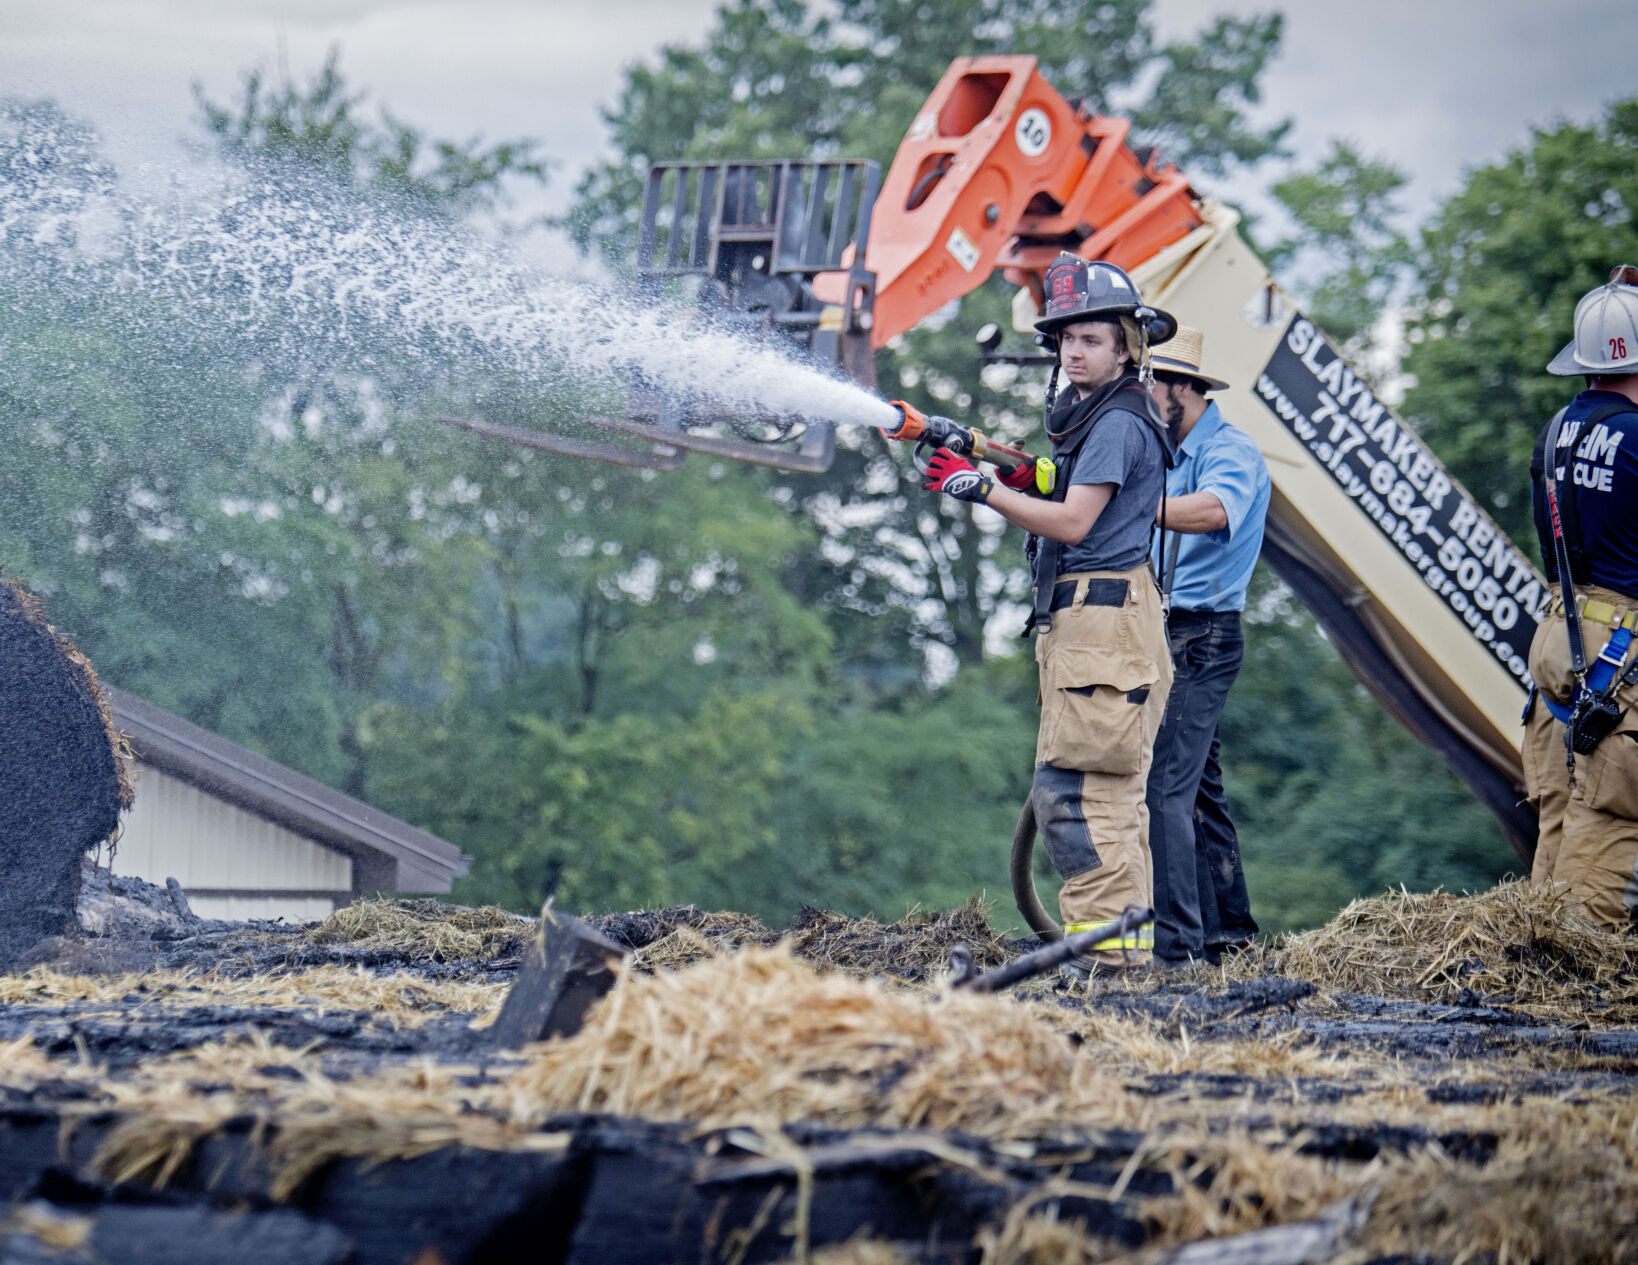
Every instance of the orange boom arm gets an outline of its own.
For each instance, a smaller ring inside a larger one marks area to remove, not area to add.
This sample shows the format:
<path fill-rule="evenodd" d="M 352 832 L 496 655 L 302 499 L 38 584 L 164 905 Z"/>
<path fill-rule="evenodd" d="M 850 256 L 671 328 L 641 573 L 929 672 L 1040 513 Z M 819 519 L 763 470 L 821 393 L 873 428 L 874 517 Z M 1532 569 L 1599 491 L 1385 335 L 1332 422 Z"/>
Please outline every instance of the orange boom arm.
<path fill-rule="evenodd" d="M 1033 56 L 995 56 L 955 60 L 919 114 L 893 160 L 875 205 L 865 261 L 877 279 L 871 336 L 875 347 L 982 284 L 996 268 L 1006 269 L 1007 280 L 1030 289 L 1040 307 L 1044 272 L 1061 250 L 1131 268 L 1202 224 L 1191 188 L 1176 169 L 1126 146 L 1127 120 L 1094 115 L 1062 96 L 1039 73 Z"/>

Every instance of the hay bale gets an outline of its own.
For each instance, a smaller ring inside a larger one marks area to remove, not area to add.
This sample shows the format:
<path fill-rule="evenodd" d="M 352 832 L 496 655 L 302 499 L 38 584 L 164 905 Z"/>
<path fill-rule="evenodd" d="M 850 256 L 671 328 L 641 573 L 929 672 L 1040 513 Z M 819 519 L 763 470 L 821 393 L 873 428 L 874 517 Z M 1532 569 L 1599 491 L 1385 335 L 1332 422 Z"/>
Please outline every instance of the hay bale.
<path fill-rule="evenodd" d="M 361 900 L 344 907 L 304 932 L 316 945 L 346 944 L 352 947 L 397 955 L 409 961 L 449 962 L 514 956 L 523 952 L 533 934 L 533 921 L 493 906 L 473 908 L 452 905 L 433 899 L 406 900 Z"/>
<path fill-rule="evenodd" d="M 838 973 L 820 974 L 782 946 L 710 958 L 680 971 L 626 975 L 574 1036 L 534 1047 L 529 1065 L 511 1078 L 514 1110 L 531 1120 L 563 1112 L 590 1111 L 717 1126 L 812 1121 L 840 1127 L 930 1128 L 1006 1134 L 1037 1133 L 1067 1118 L 1084 1125 L 1128 1119 L 1119 1081 L 1076 1053 L 1066 1036 L 1000 997 L 952 993 L 939 1000 Z"/>
<path fill-rule="evenodd" d="M 115 834 L 120 812 L 132 803 L 128 747 L 113 725 L 110 710 L 89 662 L 68 640 L 46 623 L 39 601 L 14 581 L 0 581 L 0 782 L 6 790 L 0 797 L 0 969 L 9 969 L 46 938 L 69 934 L 75 926 L 82 856 Z"/>
<path fill-rule="evenodd" d="M 1468 990 L 1494 1001 L 1505 1001 L 1552 1017 L 1626 1023 L 1638 1020 L 1638 939 L 1598 927 L 1563 885 L 1536 885 L 1520 879 L 1477 894 L 1387 892 L 1383 897 L 1354 901 L 1323 928 L 1282 939 L 1262 962 L 1248 958 L 1236 968 L 1245 971 L 1270 970 L 1313 982 L 1324 989 L 1428 1001 L 1453 998 Z"/>

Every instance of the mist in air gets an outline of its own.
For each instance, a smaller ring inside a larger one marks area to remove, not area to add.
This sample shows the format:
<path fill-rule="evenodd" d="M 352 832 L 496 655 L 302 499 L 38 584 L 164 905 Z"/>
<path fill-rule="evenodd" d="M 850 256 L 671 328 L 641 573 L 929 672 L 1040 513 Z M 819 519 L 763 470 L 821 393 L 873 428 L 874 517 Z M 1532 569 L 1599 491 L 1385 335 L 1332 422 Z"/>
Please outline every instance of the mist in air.
<path fill-rule="evenodd" d="M 12 113 L 1 120 L 0 149 L 0 292 L 11 307 L 66 323 L 93 318 L 152 341 L 151 372 L 186 371 L 203 355 L 225 360 L 253 356 L 261 374 L 299 382 L 314 375 L 365 374 L 387 385 L 394 406 L 413 412 L 430 385 L 454 376 L 470 383 L 492 373 L 545 400 L 621 391 L 636 378 L 682 406 L 755 420 L 777 418 L 891 425 L 892 410 L 862 388 L 682 306 L 635 301 L 620 289 L 563 276 L 463 224 L 331 183 L 308 170 L 262 162 L 240 167 L 220 160 L 176 173 L 164 197 L 138 199 L 96 158 L 83 129 L 37 110 Z"/>

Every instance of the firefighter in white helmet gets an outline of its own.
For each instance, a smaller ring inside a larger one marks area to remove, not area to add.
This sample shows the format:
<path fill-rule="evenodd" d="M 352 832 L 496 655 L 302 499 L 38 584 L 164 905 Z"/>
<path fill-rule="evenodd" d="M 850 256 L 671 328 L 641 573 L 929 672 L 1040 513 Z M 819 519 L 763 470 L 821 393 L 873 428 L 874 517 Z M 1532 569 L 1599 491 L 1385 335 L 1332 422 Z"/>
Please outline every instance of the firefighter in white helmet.
<path fill-rule="evenodd" d="M 1536 686 L 1526 711 L 1525 769 L 1528 794 L 1539 810 L 1540 828 L 1532 878 L 1565 882 L 1598 922 L 1613 929 L 1638 927 L 1638 676 L 1638 465 L 1638 267 L 1615 268 L 1609 283 L 1586 293 L 1576 308 L 1573 340 L 1547 367 L 1556 376 L 1586 376 L 1588 386 L 1546 426 L 1536 446 L 1531 468 L 1536 525 L 1548 574 L 1560 587 L 1532 643 L 1528 664 Z"/>

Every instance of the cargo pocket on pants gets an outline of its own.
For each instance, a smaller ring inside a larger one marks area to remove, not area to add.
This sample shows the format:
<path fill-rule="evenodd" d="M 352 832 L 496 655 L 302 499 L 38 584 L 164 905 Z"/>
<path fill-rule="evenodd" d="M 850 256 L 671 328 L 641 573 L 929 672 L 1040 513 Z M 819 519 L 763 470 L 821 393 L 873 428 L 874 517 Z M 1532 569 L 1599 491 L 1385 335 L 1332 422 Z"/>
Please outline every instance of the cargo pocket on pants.
<path fill-rule="evenodd" d="M 1590 809 L 1630 820 L 1638 820 L 1638 705 L 1631 705 L 1615 730 L 1602 740 L 1590 755 L 1577 757 L 1576 776 L 1582 801 Z"/>
<path fill-rule="evenodd" d="M 1116 657 L 1097 649 L 1072 646 L 1057 647 L 1042 668 L 1041 690 L 1043 711 L 1037 762 L 1075 771 L 1122 775 L 1139 773 L 1151 735 L 1146 732 L 1145 717 L 1149 693 L 1159 679 L 1159 668 L 1154 659 L 1138 656 Z"/>

